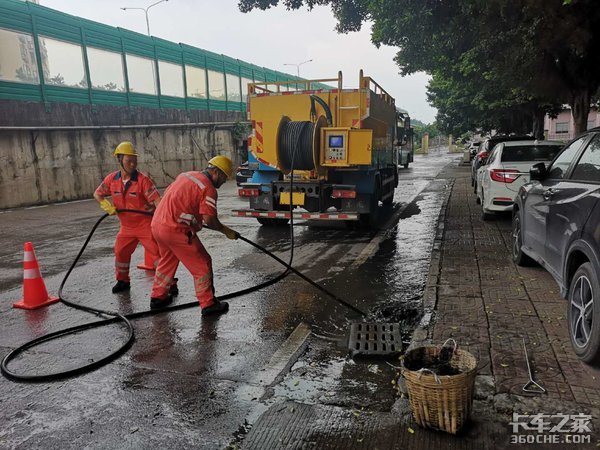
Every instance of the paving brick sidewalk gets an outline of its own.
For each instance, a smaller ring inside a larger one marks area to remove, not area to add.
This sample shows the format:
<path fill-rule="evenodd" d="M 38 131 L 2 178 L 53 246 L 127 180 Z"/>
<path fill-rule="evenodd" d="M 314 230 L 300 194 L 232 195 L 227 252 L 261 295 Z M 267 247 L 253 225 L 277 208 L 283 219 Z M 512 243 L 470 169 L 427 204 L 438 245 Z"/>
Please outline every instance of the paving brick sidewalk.
<path fill-rule="evenodd" d="M 535 368 L 535 377 L 548 391 L 543 399 L 572 403 L 572 407 L 582 406 L 600 408 L 600 371 L 580 362 L 571 350 L 567 328 L 566 301 L 559 296 L 558 286 L 549 273 L 541 267 L 519 267 L 512 262 L 510 252 L 511 244 L 511 215 L 503 215 L 486 222 L 480 218 L 481 208 L 477 203 L 470 183 L 469 168 L 454 167 L 454 184 L 447 207 L 439 266 L 432 264 L 430 282 L 436 279 L 437 306 L 432 329 L 429 334 L 434 342 L 442 342 L 451 336 L 479 359 L 479 375 L 493 375 L 496 394 L 513 394 L 524 395 L 522 388 L 528 378 L 523 346 L 524 339 Z"/>

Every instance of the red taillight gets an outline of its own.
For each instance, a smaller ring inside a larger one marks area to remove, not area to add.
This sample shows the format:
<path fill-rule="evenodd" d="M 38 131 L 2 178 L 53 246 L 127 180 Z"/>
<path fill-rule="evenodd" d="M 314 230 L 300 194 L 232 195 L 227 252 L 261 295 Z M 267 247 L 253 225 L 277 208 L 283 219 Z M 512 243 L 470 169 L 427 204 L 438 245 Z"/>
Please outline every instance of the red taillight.
<path fill-rule="evenodd" d="M 492 169 L 490 172 L 490 178 L 494 181 L 505 183 L 511 183 L 515 181 L 520 175 L 519 170 L 507 169 Z"/>
<path fill-rule="evenodd" d="M 333 190 L 332 193 L 331 197 L 334 198 L 356 198 L 356 191 L 346 190 Z"/>
<path fill-rule="evenodd" d="M 489 155 L 489 153 L 487 152 L 482 152 L 478 154 L 477 157 L 478 160 L 486 159 Z"/>
<path fill-rule="evenodd" d="M 256 122 L 257 121 L 253 120 L 251 122 L 251 128 L 254 130 L 256 127 Z"/>
<path fill-rule="evenodd" d="M 250 149 L 252 145 L 252 142 L 253 136 L 251 135 L 249 136 L 248 136 L 247 140 L 247 144 Z"/>
<path fill-rule="evenodd" d="M 256 188 L 243 188 L 238 191 L 239 196 L 246 197 L 256 197 L 260 195 L 260 190 Z"/>

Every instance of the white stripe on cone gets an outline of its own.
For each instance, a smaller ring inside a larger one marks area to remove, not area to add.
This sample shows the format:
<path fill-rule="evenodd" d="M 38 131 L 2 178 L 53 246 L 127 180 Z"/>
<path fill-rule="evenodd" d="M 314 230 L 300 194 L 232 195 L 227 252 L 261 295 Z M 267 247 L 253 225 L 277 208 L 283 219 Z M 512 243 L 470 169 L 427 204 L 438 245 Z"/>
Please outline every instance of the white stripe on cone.
<path fill-rule="evenodd" d="M 24 261 L 27 262 L 35 261 L 35 255 L 33 251 L 24 251 Z"/>
<path fill-rule="evenodd" d="M 41 278 L 41 274 L 39 269 L 37 268 L 35 269 L 24 269 L 24 279 L 34 279 Z"/>

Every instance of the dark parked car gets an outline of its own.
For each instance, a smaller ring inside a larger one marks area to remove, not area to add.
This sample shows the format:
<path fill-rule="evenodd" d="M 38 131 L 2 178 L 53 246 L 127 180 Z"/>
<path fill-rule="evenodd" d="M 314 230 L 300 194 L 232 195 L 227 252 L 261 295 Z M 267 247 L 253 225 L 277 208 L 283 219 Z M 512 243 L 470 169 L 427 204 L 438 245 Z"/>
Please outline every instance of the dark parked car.
<path fill-rule="evenodd" d="M 469 155 L 470 157 L 469 159 L 471 162 L 478 152 L 481 144 L 481 142 L 471 142 L 469 146 L 468 145 Z"/>
<path fill-rule="evenodd" d="M 517 136 L 495 135 L 495 136 L 484 139 L 481 144 L 477 153 L 472 162 L 471 177 L 471 184 L 474 188 L 474 192 L 477 193 L 477 172 L 480 167 L 485 164 L 492 150 L 498 143 L 510 141 L 525 140 L 534 140 L 534 138 L 530 136 Z"/>
<path fill-rule="evenodd" d="M 513 238 L 512 257 L 517 264 L 524 265 L 533 260 L 539 263 L 550 272 L 559 285 L 561 295 L 568 300 L 568 329 L 573 349 L 577 356 L 587 363 L 599 363 L 600 357 L 600 128 L 595 128 L 585 133 L 567 145 L 547 167 L 542 163 L 535 164 L 530 171 L 531 182 L 521 187 L 513 211 L 512 234 Z"/>

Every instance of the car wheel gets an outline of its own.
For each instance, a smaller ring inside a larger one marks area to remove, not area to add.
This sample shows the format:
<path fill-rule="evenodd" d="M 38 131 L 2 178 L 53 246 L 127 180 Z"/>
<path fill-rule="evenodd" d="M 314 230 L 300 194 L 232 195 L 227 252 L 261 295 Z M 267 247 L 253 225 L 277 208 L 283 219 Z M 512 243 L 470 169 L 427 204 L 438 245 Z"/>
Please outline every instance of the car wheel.
<path fill-rule="evenodd" d="M 570 284 L 568 295 L 568 323 L 570 340 L 574 351 L 579 358 L 587 363 L 600 362 L 600 287 L 597 272 L 590 262 L 586 262 L 577 269 Z"/>
<path fill-rule="evenodd" d="M 528 266 L 532 264 L 533 260 L 527 255 L 522 251 L 522 232 L 521 221 L 518 210 L 513 213 L 512 226 L 512 250 L 511 250 L 513 262 L 520 266 Z"/>
<path fill-rule="evenodd" d="M 480 199 L 481 209 L 481 218 L 483 221 L 487 221 L 491 219 L 493 215 L 493 214 L 486 211 L 484 207 L 484 198 L 483 191 L 482 191 Z"/>

